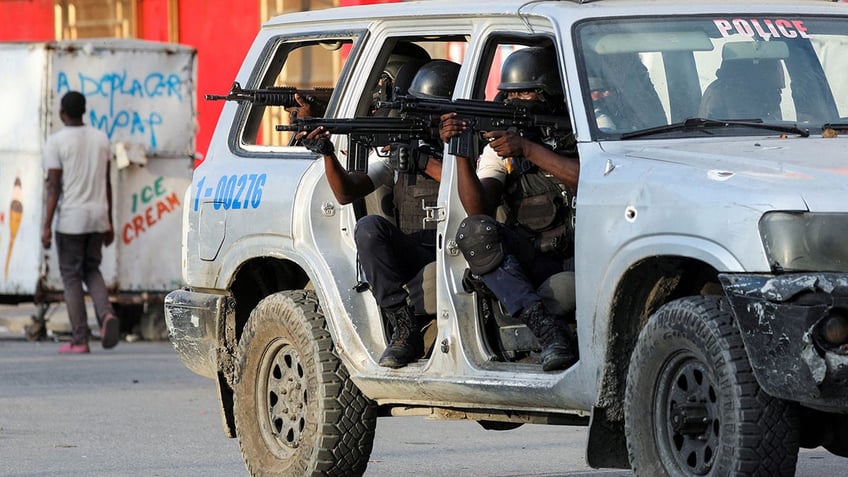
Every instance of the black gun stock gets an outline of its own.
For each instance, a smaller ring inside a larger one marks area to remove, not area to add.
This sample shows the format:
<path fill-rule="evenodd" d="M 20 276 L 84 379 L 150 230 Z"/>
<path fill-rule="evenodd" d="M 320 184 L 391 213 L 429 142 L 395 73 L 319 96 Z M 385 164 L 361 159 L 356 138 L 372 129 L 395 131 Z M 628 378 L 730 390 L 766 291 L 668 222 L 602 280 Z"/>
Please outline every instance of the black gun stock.
<path fill-rule="evenodd" d="M 338 134 L 347 135 L 349 139 L 348 170 L 367 171 L 367 163 L 369 150 L 393 144 L 409 144 L 417 140 L 424 140 L 438 136 L 438 131 L 420 119 L 416 118 L 359 117 L 355 118 L 332 119 L 326 118 L 295 118 L 290 125 L 276 125 L 276 131 L 309 132 L 320 126 L 324 128 L 332 134 Z"/>
<path fill-rule="evenodd" d="M 566 116 L 542 115 L 529 112 L 525 107 L 483 100 L 462 99 L 452 100 L 422 99 L 409 96 L 401 96 L 394 101 L 378 103 L 378 108 L 382 107 L 395 110 L 404 118 L 417 117 L 424 121 L 437 121 L 441 115 L 452 112 L 457 113 L 457 118 L 466 122 L 467 129 L 462 135 L 451 138 L 448 151 L 452 155 L 471 158 L 479 157 L 483 132 L 514 128 L 525 134 L 544 128 L 562 131 L 571 131 L 570 119 Z"/>
<path fill-rule="evenodd" d="M 331 88 L 298 89 L 294 87 L 272 87 L 261 89 L 243 89 L 238 82 L 234 82 L 230 91 L 227 95 L 205 95 L 205 99 L 215 101 L 221 100 L 228 101 L 249 102 L 256 105 L 265 106 L 281 106 L 285 108 L 300 106 L 295 99 L 296 93 L 308 104 L 326 108 L 334 89 Z"/>

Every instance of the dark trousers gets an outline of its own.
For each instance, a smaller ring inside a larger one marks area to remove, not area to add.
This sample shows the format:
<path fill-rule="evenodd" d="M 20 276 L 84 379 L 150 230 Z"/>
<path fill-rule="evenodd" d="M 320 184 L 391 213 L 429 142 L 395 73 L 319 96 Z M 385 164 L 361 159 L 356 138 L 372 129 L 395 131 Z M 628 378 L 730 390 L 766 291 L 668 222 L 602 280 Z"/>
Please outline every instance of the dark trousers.
<path fill-rule="evenodd" d="M 64 234 L 56 232 L 56 242 L 61 276 L 64 289 L 64 299 L 72 330 L 72 340 L 75 345 L 83 344 L 88 342 L 90 331 L 88 325 L 83 286 L 83 282 L 92 298 L 97 316 L 101 318 L 109 313 L 115 314 L 109 300 L 109 294 L 99 267 L 102 259 L 103 233 L 75 234 Z"/>
<path fill-rule="evenodd" d="M 498 267 L 480 277 L 483 282 L 495 295 L 510 315 L 516 316 L 526 307 L 541 300 L 536 289 L 550 276 L 565 270 L 566 264 L 560 255 L 538 252 L 529 239 L 513 229 L 499 224 L 505 252 L 505 258 Z"/>
<path fill-rule="evenodd" d="M 394 308 L 406 301 L 407 293 L 403 286 L 408 282 L 424 267 L 435 259 L 435 230 L 426 230 L 406 235 L 393 223 L 381 216 L 369 215 L 359 220 L 356 225 L 354 236 L 361 266 L 378 305 L 384 308 Z"/>

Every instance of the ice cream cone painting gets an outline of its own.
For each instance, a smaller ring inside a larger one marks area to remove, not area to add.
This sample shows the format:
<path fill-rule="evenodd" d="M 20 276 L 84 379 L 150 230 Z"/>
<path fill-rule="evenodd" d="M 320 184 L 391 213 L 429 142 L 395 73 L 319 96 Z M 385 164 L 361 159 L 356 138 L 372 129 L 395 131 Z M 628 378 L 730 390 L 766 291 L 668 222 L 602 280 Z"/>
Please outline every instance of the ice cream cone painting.
<path fill-rule="evenodd" d="M 8 275 L 11 256 L 16 236 L 19 230 L 22 217 L 23 208 L 22 199 L 23 197 L 20 177 L 16 177 L 14 182 L 8 220 L 10 233 L 6 260 L 5 264 L 4 279 L 8 281 Z"/>

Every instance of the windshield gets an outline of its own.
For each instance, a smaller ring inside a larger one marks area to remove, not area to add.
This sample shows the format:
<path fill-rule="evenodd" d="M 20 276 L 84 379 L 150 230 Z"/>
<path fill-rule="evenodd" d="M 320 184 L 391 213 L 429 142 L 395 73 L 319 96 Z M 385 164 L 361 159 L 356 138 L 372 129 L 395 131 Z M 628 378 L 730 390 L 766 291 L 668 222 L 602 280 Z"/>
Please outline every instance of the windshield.
<path fill-rule="evenodd" d="M 767 129 L 746 127 L 745 123 L 796 126 L 801 129 L 820 132 L 824 124 L 848 124 L 848 32 L 848 20 L 835 18 L 719 15 L 706 17 L 597 20 L 583 23 L 576 29 L 584 98 L 594 136 L 605 139 L 650 138 L 714 135 L 768 134 Z M 678 127 L 692 117 L 733 122 L 723 127 Z M 631 134 L 650 129 L 650 134 Z"/>

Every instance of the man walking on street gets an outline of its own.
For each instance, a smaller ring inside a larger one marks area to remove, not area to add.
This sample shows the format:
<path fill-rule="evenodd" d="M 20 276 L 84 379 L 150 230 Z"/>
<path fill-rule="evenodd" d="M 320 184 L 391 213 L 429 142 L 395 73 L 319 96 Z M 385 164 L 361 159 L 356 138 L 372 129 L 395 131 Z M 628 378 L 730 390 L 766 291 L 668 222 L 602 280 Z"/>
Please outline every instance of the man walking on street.
<path fill-rule="evenodd" d="M 72 340 L 58 349 L 60 353 L 89 353 L 89 333 L 83 287 L 84 282 L 93 300 L 96 313 L 102 323 L 101 342 L 104 348 L 114 348 L 120 337 L 120 324 L 109 301 L 108 291 L 99 268 L 102 257 L 102 248 L 111 244 L 114 239 L 112 219 L 112 194 L 110 176 L 111 151 L 108 137 L 101 130 L 85 125 L 82 118 L 86 108 L 86 98 L 79 92 L 70 91 L 61 98 L 60 117 L 65 127 L 47 138 L 44 150 L 44 167 L 47 172 L 46 185 L 46 207 L 42 235 L 42 244 L 45 249 L 51 248 L 53 218 L 57 215 L 55 235 L 61 275 L 64 288 L 64 299 L 72 329 Z"/>

